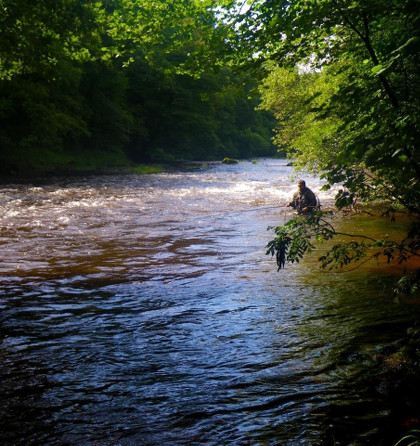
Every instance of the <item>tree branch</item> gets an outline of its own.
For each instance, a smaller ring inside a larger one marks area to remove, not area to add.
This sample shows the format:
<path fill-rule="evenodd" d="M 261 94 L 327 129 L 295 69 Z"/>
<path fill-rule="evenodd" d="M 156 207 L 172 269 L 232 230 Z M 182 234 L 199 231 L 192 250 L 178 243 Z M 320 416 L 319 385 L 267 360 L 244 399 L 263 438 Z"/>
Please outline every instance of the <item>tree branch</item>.
<path fill-rule="evenodd" d="M 357 237 L 369 240 L 373 242 L 376 242 L 377 240 L 371 237 L 370 237 L 363 235 L 359 235 L 351 234 L 347 233 L 337 232 L 332 224 L 327 221 L 323 219 L 320 219 L 320 221 L 322 221 L 324 225 L 329 227 L 331 231 L 334 235 L 341 235 L 351 237 Z"/>
<path fill-rule="evenodd" d="M 363 34 L 351 20 L 339 4 L 337 0 L 333 0 L 337 8 L 344 20 L 348 25 L 357 35 L 361 39 L 365 46 L 375 66 L 379 65 L 379 61 L 377 57 L 373 47 L 370 39 L 369 24 L 367 16 L 366 11 L 362 11 L 362 17 L 365 30 L 365 34 Z M 385 75 L 382 73 L 378 75 L 378 76 L 390 100 L 393 107 L 397 109 L 399 107 L 399 103 L 396 96 L 391 87 Z"/>
<path fill-rule="evenodd" d="M 366 176 L 372 180 L 377 182 L 388 192 L 389 196 L 389 198 L 393 198 L 399 200 L 401 204 L 405 206 L 405 208 L 412 212 L 417 213 L 418 213 L 418 209 L 415 208 L 411 206 L 401 197 L 396 195 L 389 186 L 388 186 L 382 181 L 366 170 L 363 170 L 363 172 Z"/>

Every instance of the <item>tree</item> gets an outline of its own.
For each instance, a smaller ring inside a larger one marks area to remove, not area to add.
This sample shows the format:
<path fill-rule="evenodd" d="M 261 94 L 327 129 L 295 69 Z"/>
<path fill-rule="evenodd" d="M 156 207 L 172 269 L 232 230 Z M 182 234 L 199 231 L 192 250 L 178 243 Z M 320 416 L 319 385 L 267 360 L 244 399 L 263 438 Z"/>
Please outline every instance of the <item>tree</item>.
<path fill-rule="evenodd" d="M 0 4 L 0 79 L 11 79 L 16 76 L 21 75 L 36 74 L 53 78 L 55 74 L 63 68 L 63 64 L 75 60 L 82 61 L 91 60 L 97 57 L 101 44 L 99 21 L 101 6 L 99 2 L 81 2 L 73 0 L 62 0 L 58 1 L 44 0 L 35 2 L 28 0 L 2 0 Z"/>
<path fill-rule="evenodd" d="M 271 143 L 271 130 L 275 123 L 270 113 L 255 110 L 259 100 L 255 82 L 249 80 L 249 76 L 236 74 L 228 67 L 213 72 L 209 71 L 201 74 L 200 78 L 176 72 L 173 65 L 174 54 L 155 54 L 152 64 L 138 57 L 127 69 L 129 82 L 128 99 L 134 120 L 128 152 L 131 159 L 138 161 L 160 161 L 221 159 L 227 156 L 242 157 L 275 155 L 275 148 Z M 179 49 L 176 55 L 176 60 L 185 60 L 181 56 Z"/>
<path fill-rule="evenodd" d="M 236 15 L 232 22 L 231 46 L 239 54 L 237 61 L 254 64 L 273 59 L 281 68 L 275 68 L 267 80 L 263 106 L 275 112 L 279 120 L 277 142 L 289 149 L 300 164 L 322 173 L 329 186 L 339 184 L 343 186 L 336 198 L 336 205 L 340 208 L 353 205 L 357 201 L 370 201 L 374 198 L 386 200 L 385 214 L 390 215 L 397 209 L 404 210 L 412 215 L 414 222 L 405 240 L 405 245 L 412 255 L 418 255 L 420 206 L 420 160 L 417 146 L 418 134 L 417 118 L 419 109 L 418 54 L 419 47 L 417 2 L 409 0 L 396 1 L 344 0 L 256 1 Z M 389 255 L 388 247 L 383 246 L 381 253 Z M 296 229 L 292 222 L 288 229 Z M 347 257 L 342 250 L 342 259 Z"/>

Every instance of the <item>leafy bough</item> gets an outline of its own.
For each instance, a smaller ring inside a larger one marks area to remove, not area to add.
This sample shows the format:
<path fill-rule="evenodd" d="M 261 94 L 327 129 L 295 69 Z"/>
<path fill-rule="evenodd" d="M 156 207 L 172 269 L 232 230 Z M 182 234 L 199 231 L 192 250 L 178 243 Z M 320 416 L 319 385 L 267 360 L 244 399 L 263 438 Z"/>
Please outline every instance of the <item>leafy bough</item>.
<path fill-rule="evenodd" d="M 267 249 L 266 253 L 276 257 L 276 262 L 279 270 L 285 267 L 286 262 L 292 263 L 300 261 L 306 253 L 310 253 L 315 248 L 314 241 L 319 241 L 331 239 L 334 235 L 333 228 L 324 218 L 329 212 L 315 211 L 310 215 L 302 217 L 300 216 L 290 219 L 284 226 L 271 227 L 267 228 L 274 230 L 276 237 L 267 244 Z"/>
<path fill-rule="evenodd" d="M 355 265 L 353 269 L 372 259 L 378 260 L 381 255 L 385 257 L 388 263 L 395 260 L 399 263 L 404 263 L 414 256 L 419 256 L 420 243 L 419 234 L 419 225 L 414 222 L 406 238 L 401 241 L 378 239 L 368 236 L 338 232 L 327 217 L 332 215 L 332 211 L 315 211 L 311 215 L 294 217 L 282 226 L 267 228 L 274 230 L 276 237 L 268 243 L 266 253 L 276 257 L 276 262 L 279 270 L 285 267 L 286 263 L 298 262 L 308 253 L 312 252 L 315 248 L 315 244 L 332 239 L 337 236 L 351 239 L 347 241 L 341 241 L 331 246 L 319 259 L 321 269 L 339 269 L 351 265 Z"/>

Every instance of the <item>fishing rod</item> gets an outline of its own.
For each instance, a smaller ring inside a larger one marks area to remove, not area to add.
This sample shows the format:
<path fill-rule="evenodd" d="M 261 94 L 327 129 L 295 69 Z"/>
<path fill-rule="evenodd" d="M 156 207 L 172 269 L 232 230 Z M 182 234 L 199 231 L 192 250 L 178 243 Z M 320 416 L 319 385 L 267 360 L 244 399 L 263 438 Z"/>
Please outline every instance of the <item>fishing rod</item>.
<path fill-rule="evenodd" d="M 283 205 L 281 206 L 273 206 L 257 207 L 249 209 L 248 209 L 241 211 L 234 211 L 237 212 L 247 212 L 260 210 L 271 209 L 279 209 L 287 207 L 288 206 Z"/>
<path fill-rule="evenodd" d="M 287 208 L 287 206 L 285 205 L 282 205 L 278 206 L 272 206 L 256 207 L 249 209 L 240 210 L 236 211 L 222 211 L 214 213 L 215 214 L 233 214 L 237 213 L 250 212 L 264 210 L 274 209 L 278 209 Z"/>

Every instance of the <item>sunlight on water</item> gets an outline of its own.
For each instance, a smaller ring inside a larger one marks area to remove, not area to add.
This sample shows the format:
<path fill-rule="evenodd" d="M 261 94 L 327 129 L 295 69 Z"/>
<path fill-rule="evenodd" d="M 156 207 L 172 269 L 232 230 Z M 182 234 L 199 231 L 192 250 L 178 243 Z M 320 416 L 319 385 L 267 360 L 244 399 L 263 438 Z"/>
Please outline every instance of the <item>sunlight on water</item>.
<path fill-rule="evenodd" d="M 388 436 L 397 423 L 393 409 L 377 391 L 370 370 L 377 346 L 393 343 L 416 317 L 414 309 L 395 305 L 373 275 L 362 271 L 351 275 L 321 274 L 311 259 L 277 274 L 274 260 L 265 254 L 265 247 L 272 234 L 266 227 L 285 223 L 294 213 L 281 207 L 297 190 L 292 170 L 284 160 L 261 160 L 230 166 L 215 163 L 196 171 L 145 175 L 96 176 L 39 180 L 31 183 L 3 185 L 0 196 L 0 297 L 2 346 L 0 375 L 2 444 L 158 445 L 223 444 L 332 444 L 334 438 L 342 444 L 360 444 L 367 438 L 380 441 Z M 331 205 L 334 191 L 323 192 L 321 180 L 305 174 L 307 185 L 315 191 L 325 206 Z"/>

